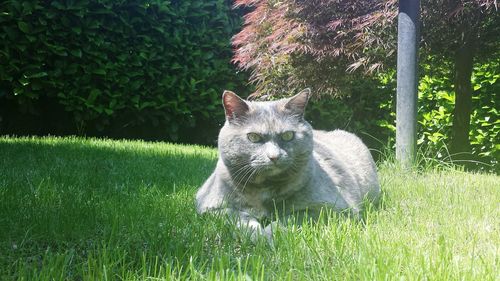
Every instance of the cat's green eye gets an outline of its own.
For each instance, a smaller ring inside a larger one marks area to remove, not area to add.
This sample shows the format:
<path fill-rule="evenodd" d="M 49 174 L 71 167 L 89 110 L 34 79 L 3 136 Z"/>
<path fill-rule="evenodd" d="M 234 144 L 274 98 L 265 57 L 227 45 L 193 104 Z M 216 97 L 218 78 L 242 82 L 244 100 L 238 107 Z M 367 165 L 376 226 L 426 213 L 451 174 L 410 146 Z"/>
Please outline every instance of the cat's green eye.
<path fill-rule="evenodd" d="M 294 137 L 294 132 L 292 131 L 287 131 L 283 133 L 280 136 L 283 141 L 291 141 Z"/>
<path fill-rule="evenodd" d="M 262 137 L 258 134 L 256 133 L 249 133 L 248 132 L 247 137 L 251 142 L 256 143 L 262 141 Z"/>

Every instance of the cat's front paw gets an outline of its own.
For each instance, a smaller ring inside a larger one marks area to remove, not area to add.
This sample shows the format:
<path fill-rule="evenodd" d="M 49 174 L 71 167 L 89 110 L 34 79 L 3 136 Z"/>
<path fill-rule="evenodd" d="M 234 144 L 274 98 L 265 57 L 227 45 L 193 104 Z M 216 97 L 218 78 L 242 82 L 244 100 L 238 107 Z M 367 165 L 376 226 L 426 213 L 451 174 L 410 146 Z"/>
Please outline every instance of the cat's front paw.
<path fill-rule="evenodd" d="M 276 226 L 275 222 L 273 222 L 271 223 L 264 228 L 263 233 L 266 237 L 270 237 L 272 240 L 273 235 L 273 232 L 276 227 Z"/>
<path fill-rule="evenodd" d="M 250 236 L 250 241 L 251 239 L 252 243 L 256 244 L 260 241 L 264 241 L 268 243 L 269 245 L 273 246 L 273 226 L 269 225 L 268 226 L 264 228 L 259 224 L 254 224 L 250 225 L 248 225 L 242 229 Z"/>
<path fill-rule="evenodd" d="M 258 230 L 252 232 L 251 237 L 251 241 L 255 244 L 257 244 L 259 240 L 263 240 L 264 239 L 269 245 L 273 245 L 273 239 L 272 232 L 270 231 L 266 228 L 262 228 Z"/>
<path fill-rule="evenodd" d="M 282 228 L 284 226 L 277 221 L 273 221 L 264 228 L 263 233 L 263 237 L 264 235 L 268 242 L 272 247 L 274 245 L 273 240 L 274 240 L 274 236 L 276 233 L 278 228 Z"/>

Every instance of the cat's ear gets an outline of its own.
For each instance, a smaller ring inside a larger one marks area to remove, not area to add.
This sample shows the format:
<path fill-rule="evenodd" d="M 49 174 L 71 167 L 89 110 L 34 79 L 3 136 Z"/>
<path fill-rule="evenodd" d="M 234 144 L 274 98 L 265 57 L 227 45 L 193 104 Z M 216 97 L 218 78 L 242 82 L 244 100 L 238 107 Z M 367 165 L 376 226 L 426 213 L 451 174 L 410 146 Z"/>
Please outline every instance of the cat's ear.
<path fill-rule="evenodd" d="M 237 120 L 243 117 L 248 113 L 249 107 L 247 103 L 237 95 L 233 92 L 225 90 L 222 96 L 223 104 L 225 110 L 226 120 L 231 121 Z"/>
<path fill-rule="evenodd" d="M 305 108 L 308 102 L 310 95 L 311 91 L 308 87 L 289 99 L 285 102 L 284 109 L 289 111 L 293 114 L 298 116 L 303 117 L 305 110 Z"/>

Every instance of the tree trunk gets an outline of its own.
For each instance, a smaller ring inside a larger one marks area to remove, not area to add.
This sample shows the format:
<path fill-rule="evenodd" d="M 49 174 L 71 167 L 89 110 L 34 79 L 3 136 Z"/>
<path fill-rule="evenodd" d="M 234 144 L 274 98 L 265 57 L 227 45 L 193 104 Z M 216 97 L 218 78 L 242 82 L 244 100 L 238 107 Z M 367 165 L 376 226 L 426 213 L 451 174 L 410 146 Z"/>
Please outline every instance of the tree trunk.
<path fill-rule="evenodd" d="M 455 54 L 455 75 L 454 79 L 455 97 L 455 105 L 453 118 L 451 142 L 451 152 L 455 159 L 470 159 L 471 150 L 469 137 L 470 125 L 470 121 L 472 110 L 472 94 L 473 90 L 471 80 L 473 68 L 473 55 L 474 49 L 472 40 L 467 40 Z"/>

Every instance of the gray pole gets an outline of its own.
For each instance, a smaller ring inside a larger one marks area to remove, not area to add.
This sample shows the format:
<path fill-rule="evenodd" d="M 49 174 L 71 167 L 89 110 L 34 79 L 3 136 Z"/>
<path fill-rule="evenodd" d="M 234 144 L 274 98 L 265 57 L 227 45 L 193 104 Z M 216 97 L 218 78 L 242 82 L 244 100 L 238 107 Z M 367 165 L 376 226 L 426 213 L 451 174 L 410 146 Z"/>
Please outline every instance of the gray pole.
<path fill-rule="evenodd" d="M 416 133 L 417 93 L 418 80 L 417 71 L 417 61 L 419 37 L 419 0 L 399 0 L 398 31 L 397 72 L 397 90 L 396 123 L 396 160 L 405 168 L 411 167 L 414 163 L 416 152 Z"/>

